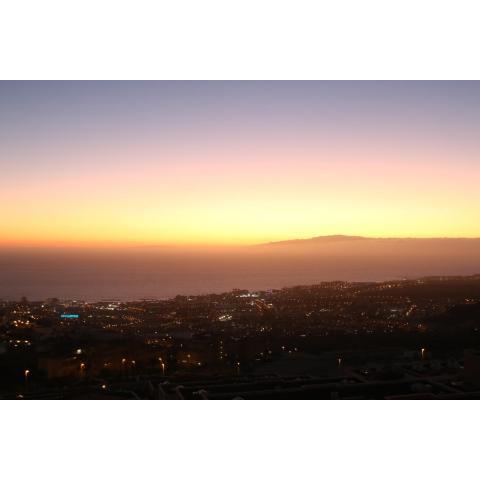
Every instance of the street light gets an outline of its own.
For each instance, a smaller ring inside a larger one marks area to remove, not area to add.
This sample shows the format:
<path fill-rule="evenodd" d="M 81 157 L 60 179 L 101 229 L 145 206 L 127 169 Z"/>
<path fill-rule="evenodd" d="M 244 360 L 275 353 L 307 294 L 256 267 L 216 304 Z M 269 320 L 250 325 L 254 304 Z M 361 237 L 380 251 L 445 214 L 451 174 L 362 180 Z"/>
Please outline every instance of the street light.
<path fill-rule="evenodd" d="M 28 387 L 28 379 L 30 374 L 30 370 L 26 369 L 24 372 L 25 386 L 26 390 Z"/>
<path fill-rule="evenodd" d="M 162 357 L 158 357 L 158 359 L 160 363 L 160 365 L 162 369 L 162 374 L 165 375 L 165 365 L 163 361 Z"/>

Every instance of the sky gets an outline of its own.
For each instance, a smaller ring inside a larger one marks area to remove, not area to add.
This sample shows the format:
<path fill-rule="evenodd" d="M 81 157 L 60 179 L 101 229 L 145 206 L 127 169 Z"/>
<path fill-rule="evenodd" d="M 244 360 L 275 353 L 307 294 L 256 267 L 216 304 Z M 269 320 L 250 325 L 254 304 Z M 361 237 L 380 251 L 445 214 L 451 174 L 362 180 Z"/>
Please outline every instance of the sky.
<path fill-rule="evenodd" d="M 130 82 L 0 82 L 0 245 L 18 246 L 100 245 L 105 246 L 148 245 L 246 245 L 279 240 L 337 234 L 385 237 L 480 237 L 480 82 Z"/>

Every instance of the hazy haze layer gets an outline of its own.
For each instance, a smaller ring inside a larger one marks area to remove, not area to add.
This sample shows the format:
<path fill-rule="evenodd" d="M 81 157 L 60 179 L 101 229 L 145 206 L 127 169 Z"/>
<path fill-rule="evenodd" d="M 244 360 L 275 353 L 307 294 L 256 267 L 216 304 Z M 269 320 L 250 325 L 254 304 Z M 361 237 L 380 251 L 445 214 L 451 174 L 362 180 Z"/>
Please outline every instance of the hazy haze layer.
<path fill-rule="evenodd" d="M 233 288 L 267 289 L 332 280 L 372 281 L 432 275 L 467 275 L 480 273 L 480 239 L 357 239 L 346 237 L 326 237 L 318 239 L 239 248 L 149 248 L 108 250 L 52 249 L 4 249 L 0 251 L 0 298 L 15 299 L 23 295 L 33 299 L 43 299 L 49 297 L 72 298 L 89 300 L 116 299 L 164 298 L 178 294 L 195 294 L 227 291 Z"/>

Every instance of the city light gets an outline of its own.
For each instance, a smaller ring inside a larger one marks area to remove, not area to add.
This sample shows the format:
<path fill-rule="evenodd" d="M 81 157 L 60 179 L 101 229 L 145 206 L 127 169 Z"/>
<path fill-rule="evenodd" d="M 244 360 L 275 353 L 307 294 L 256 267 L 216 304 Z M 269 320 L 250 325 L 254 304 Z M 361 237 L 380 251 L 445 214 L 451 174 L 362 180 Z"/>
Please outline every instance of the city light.
<path fill-rule="evenodd" d="M 462 396 L 459 386 L 472 369 L 459 351 L 459 345 L 480 327 L 476 322 L 480 297 L 480 275 L 468 277 L 435 277 L 368 282 L 338 281 L 258 291 L 255 301 L 242 290 L 136 301 L 124 301 L 112 310 L 103 301 L 76 302 L 75 306 L 82 318 L 81 322 L 60 321 L 57 313 L 34 302 L 2 302 L 4 342 L 0 347 L 4 358 L 26 357 L 32 367 L 14 374 L 28 396 L 50 389 L 52 397 L 82 394 L 88 396 L 92 390 L 108 390 L 111 397 L 155 398 L 159 396 L 176 397 L 175 387 L 191 383 L 195 392 L 212 388 L 211 398 L 225 394 L 213 393 L 216 384 L 238 383 L 240 375 L 247 385 L 242 395 L 248 397 L 257 384 L 273 390 L 268 396 L 281 396 L 276 390 L 300 388 L 294 395 L 302 396 L 300 386 L 318 389 L 318 396 L 323 397 L 320 386 L 331 384 L 332 391 L 341 398 L 371 396 L 368 385 L 374 382 L 400 382 L 398 389 L 384 385 L 385 397 L 424 394 L 431 379 L 449 378 L 445 388 L 428 391 L 428 395 L 441 397 L 443 391 Z M 428 351 L 428 347 L 412 348 L 411 344 L 426 344 L 432 339 L 441 339 L 443 348 Z M 235 319 L 228 323 L 218 322 L 218 317 L 227 310 Z M 339 353 L 350 351 L 357 344 L 355 355 L 348 354 L 348 369 Z M 58 349 L 58 343 L 65 338 L 69 339 L 68 348 Z M 456 332 L 444 330 L 455 319 Z M 152 385 L 146 391 L 141 385 L 144 380 Z M 337 369 L 328 367 L 330 361 L 337 362 Z M 439 287 L 449 295 L 438 296 Z M 37 372 L 34 383 L 30 383 L 33 371 Z M 165 379 L 168 359 L 169 379 Z M 398 345 L 394 350 L 383 345 Z M 81 382 L 71 382 L 75 375 Z M 258 305 L 269 305 L 268 311 Z M 118 360 L 119 352 L 126 355 Z M 305 372 L 312 377 L 306 381 Z M 66 309 L 72 301 L 65 301 Z"/>

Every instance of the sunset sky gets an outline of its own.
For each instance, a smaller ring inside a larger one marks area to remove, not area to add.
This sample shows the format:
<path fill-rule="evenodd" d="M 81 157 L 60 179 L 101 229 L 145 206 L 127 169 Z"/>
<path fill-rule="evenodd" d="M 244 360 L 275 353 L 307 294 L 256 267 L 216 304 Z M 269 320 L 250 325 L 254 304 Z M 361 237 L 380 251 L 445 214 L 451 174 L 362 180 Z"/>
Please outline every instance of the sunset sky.
<path fill-rule="evenodd" d="M 69 245 L 246 244 L 332 234 L 388 236 L 480 236 L 480 82 L 0 82 L 0 242 L 4 245 Z"/>

